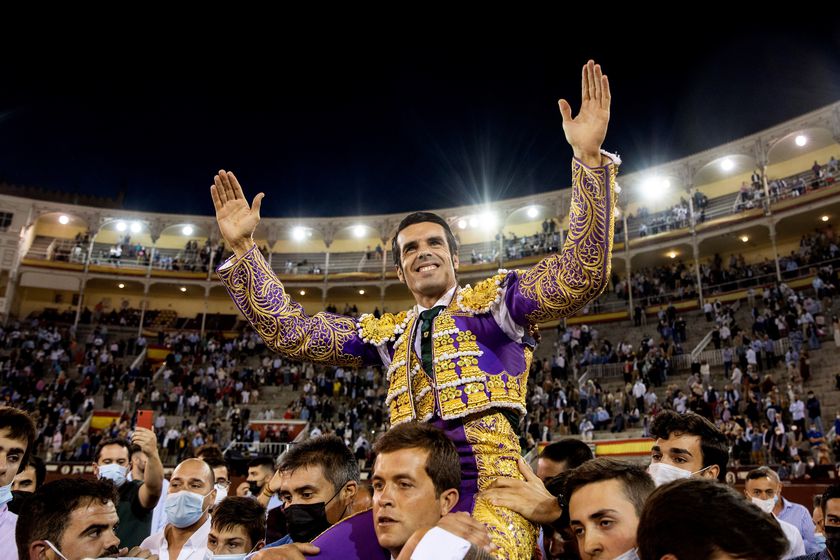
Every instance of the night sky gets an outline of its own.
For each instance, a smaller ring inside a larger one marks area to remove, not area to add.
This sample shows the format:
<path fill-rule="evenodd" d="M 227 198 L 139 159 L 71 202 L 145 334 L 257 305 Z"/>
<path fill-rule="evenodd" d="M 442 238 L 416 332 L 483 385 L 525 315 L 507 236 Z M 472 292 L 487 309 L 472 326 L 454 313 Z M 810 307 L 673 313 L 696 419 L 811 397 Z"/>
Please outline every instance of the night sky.
<path fill-rule="evenodd" d="M 526 25 L 513 20 L 508 28 L 455 23 L 384 32 L 375 27 L 306 33 L 296 37 L 255 31 L 234 39 L 210 33 L 208 39 L 165 44 L 150 34 L 145 42 L 76 45 L 68 41 L 46 55 L 0 57 L 0 181 L 111 197 L 125 190 L 125 207 L 138 210 L 212 214 L 208 188 L 219 167 L 236 171 L 249 197 L 264 190 L 263 216 L 328 216 L 395 212 L 460 205 L 547 191 L 568 185 L 571 150 L 565 141 L 556 99 L 566 97 L 576 113 L 580 102 L 580 69 L 589 57 L 601 63 L 612 84 L 612 116 L 605 148 L 622 154 L 627 172 L 674 159 L 744 136 L 840 99 L 840 26 L 814 22 L 787 26 L 742 23 L 690 31 L 679 28 L 597 34 L 560 23 L 535 18 Z"/>

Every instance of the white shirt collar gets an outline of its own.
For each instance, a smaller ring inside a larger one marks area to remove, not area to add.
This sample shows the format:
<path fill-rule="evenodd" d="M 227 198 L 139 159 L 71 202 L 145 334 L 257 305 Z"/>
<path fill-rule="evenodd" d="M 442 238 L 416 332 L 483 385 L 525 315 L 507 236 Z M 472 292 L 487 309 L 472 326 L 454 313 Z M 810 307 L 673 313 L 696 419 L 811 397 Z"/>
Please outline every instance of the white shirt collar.
<path fill-rule="evenodd" d="M 433 307 L 441 305 L 447 306 L 452 299 L 455 292 L 458 288 L 457 284 L 440 297 Z M 424 307 L 417 303 L 416 306 L 417 313 L 418 315 L 424 311 L 428 310 L 429 308 Z"/>

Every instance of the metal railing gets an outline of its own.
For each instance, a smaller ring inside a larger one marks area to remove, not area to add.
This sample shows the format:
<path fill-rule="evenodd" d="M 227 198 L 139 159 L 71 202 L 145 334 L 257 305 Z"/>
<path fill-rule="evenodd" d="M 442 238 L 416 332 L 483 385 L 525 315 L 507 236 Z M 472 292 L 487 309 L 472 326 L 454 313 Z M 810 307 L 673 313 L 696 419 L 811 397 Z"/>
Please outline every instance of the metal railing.
<path fill-rule="evenodd" d="M 255 442 L 231 441 L 224 451 L 225 457 L 229 454 L 254 455 L 258 455 L 274 457 L 277 461 L 294 443 L 264 442 Z"/>

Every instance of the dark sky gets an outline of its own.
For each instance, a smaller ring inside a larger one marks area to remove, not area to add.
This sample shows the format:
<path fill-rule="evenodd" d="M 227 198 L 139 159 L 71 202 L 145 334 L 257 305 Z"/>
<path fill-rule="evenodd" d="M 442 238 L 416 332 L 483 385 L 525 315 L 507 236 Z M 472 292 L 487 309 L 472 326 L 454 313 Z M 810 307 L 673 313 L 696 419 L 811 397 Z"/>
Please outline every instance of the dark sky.
<path fill-rule="evenodd" d="M 214 31 L 205 39 L 168 44 L 149 32 L 144 41 L 120 41 L 116 32 L 107 43 L 77 46 L 70 40 L 42 55 L 0 57 L 0 179 L 13 183 L 110 196 L 125 190 L 128 209 L 212 214 L 208 188 L 219 167 L 236 171 L 249 197 L 264 189 L 263 216 L 327 216 L 395 212 L 451 206 L 551 190 L 568 184 L 570 148 L 566 145 L 556 100 L 567 97 L 576 113 L 580 100 L 580 67 L 590 56 L 603 65 L 613 89 L 612 119 L 605 147 L 622 155 L 627 172 L 684 156 L 757 131 L 840 99 L 840 26 L 814 22 L 787 26 L 744 23 L 710 26 L 694 31 L 678 28 L 606 30 L 541 21 L 537 15 L 527 26 L 512 20 L 510 26 L 418 25 L 416 30 L 381 31 L 382 26 L 286 35 L 244 31 L 236 38 Z"/>

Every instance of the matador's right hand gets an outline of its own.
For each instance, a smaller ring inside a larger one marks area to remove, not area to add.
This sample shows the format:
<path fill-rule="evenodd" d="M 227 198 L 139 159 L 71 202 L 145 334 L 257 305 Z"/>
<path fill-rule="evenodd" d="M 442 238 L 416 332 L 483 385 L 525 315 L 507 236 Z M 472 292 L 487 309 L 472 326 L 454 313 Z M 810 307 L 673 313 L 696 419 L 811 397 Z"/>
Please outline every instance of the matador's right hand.
<path fill-rule="evenodd" d="M 252 206 L 248 204 L 240 185 L 233 173 L 220 170 L 214 178 L 214 183 L 211 187 L 211 192 L 217 219 L 222 235 L 237 257 L 244 255 L 254 245 L 253 236 L 256 227 L 260 220 L 260 209 L 264 193 L 260 192 L 255 196 Z"/>

